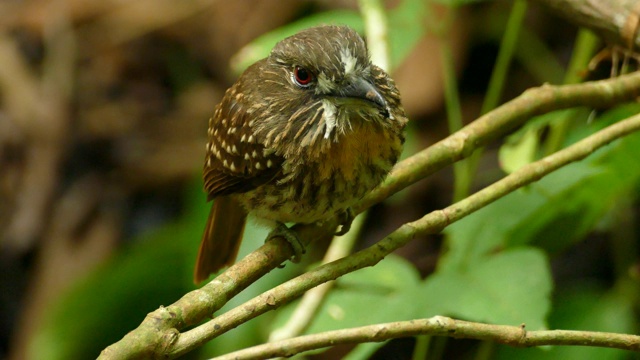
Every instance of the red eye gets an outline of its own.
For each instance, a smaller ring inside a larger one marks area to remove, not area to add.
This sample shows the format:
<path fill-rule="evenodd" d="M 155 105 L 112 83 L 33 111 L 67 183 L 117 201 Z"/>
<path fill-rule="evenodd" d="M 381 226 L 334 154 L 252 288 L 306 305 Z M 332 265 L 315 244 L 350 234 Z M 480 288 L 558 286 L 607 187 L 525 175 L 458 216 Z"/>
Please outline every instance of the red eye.
<path fill-rule="evenodd" d="M 313 79 L 313 77 L 312 73 L 304 68 L 300 67 L 295 67 L 294 72 L 294 78 L 297 84 L 304 87 L 310 84 Z"/>

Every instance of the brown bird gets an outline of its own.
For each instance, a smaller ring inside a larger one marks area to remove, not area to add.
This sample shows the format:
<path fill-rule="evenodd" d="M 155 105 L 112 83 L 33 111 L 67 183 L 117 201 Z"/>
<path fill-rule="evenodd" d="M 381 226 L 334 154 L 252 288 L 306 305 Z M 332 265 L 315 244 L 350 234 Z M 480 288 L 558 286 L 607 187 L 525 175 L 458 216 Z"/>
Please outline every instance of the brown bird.
<path fill-rule="evenodd" d="M 382 182 L 397 160 L 402 150 L 404 128 L 407 122 L 398 91 L 392 79 L 381 69 L 371 63 L 364 40 L 353 30 L 345 26 L 322 26 L 304 30 L 277 43 L 267 58 L 258 61 L 247 69 L 227 92 L 209 122 L 204 171 L 204 188 L 213 204 L 207 221 L 195 268 L 194 279 L 197 284 L 213 273 L 235 261 L 248 212 L 276 227 L 271 235 L 283 235 L 300 251 L 295 233 L 287 228 L 284 223 L 318 223 L 338 216 L 342 223 L 340 235 L 348 230 L 352 219 L 350 208 Z"/>

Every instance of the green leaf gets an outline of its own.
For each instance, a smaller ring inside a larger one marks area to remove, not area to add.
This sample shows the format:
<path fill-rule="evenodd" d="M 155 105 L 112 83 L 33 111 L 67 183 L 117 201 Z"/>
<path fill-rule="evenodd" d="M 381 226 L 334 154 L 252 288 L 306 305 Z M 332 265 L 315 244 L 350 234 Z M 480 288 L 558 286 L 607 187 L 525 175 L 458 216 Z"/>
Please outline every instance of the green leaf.
<path fill-rule="evenodd" d="M 532 162 L 538 160 L 540 156 L 539 149 L 542 147 L 540 134 L 551 126 L 554 122 L 571 121 L 574 119 L 580 119 L 584 123 L 590 111 L 586 109 L 574 109 L 559 110 L 534 117 L 515 132 L 507 137 L 504 143 L 499 150 L 499 156 L 501 168 L 507 173 L 512 173 L 524 165 Z M 592 126 L 589 131 L 599 130 L 601 128 Z M 582 133 L 582 137 L 589 135 Z"/>
<path fill-rule="evenodd" d="M 440 271 L 427 279 L 421 287 L 417 296 L 424 310 L 420 317 L 430 317 L 436 315 L 445 315 L 475 321 L 498 324 L 517 325 L 525 323 L 529 329 L 546 329 L 545 319 L 550 307 L 549 298 L 552 286 L 552 281 L 545 253 L 533 248 L 519 248 L 489 256 L 470 265 L 466 270 Z"/>
<path fill-rule="evenodd" d="M 420 277 L 415 267 L 405 259 L 395 255 L 389 255 L 381 262 L 375 266 L 362 269 L 345 275 L 338 280 L 339 287 L 344 289 L 355 288 L 367 288 L 372 291 L 377 292 L 383 289 L 386 292 L 391 292 L 401 290 L 408 287 L 411 287 L 419 283 Z"/>
<path fill-rule="evenodd" d="M 545 177 L 538 182 L 504 197 L 450 226 L 446 229 L 448 250 L 440 259 L 439 268 L 463 267 L 480 257 L 507 247 L 528 244 L 535 244 L 553 252 L 559 251 L 574 243 L 585 236 L 620 198 L 628 196 L 628 193 L 640 183 L 640 168 L 637 164 L 640 157 L 640 134 L 635 133 L 619 140 L 599 150 L 581 162 L 571 164 Z M 590 126 L 590 132 L 594 132 L 601 128 L 603 123 L 616 121 L 628 114 L 631 109 L 615 109 L 600 116 L 601 120 Z"/>
<path fill-rule="evenodd" d="M 637 333 L 633 299 L 615 290 L 606 290 L 596 286 L 578 285 L 574 286 L 560 294 L 554 302 L 554 309 L 549 319 L 552 329 L 599 331 L 622 333 Z M 500 346 L 496 358 L 501 359 L 543 360 L 564 359 L 570 360 L 589 359 L 609 360 L 630 359 L 630 353 L 624 350 L 575 346 L 558 346 L 542 348 L 517 349 L 504 346 Z"/>
<path fill-rule="evenodd" d="M 416 286 L 420 280 L 417 270 L 407 261 L 397 256 L 390 255 L 375 266 L 367 268 L 348 274 L 337 280 L 335 287 L 327 296 L 309 328 L 305 333 L 313 333 L 344 328 L 360 326 L 389 321 L 397 321 L 403 319 L 410 319 L 413 314 L 412 308 L 406 298 L 400 295 L 406 289 L 410 289 Z M 300 302 L 296 301 L 281 309 L 274 324 L 275 328 L 281 327 L 289 318 L 294 309 Z"/>
<path fill-rule="evenodd" d="M 546 316 L 550 309 L 550 296 L 552 281 L 545 254 L 535 248 L 519 248 L 485 257 L 470 265 L 469 270 L 439 271 L 426 279 L 421 284 L 401 290 L 392 297 L 385 300 L 366 297 L 367 303 L 384 304 L 384 307 L 376 306 L 375 312 L 384 312 L 387 308 L 401 307 L 405 313 L 395 314 L 397 318 L 383 321 L 395 321 L 431 317 L 437 315 L 451 316 L 468 320 L 500 324 L 518 325 L 525 323 L 528 329 L 546 329 Z M 366 359 L 383 344 L 359 344 L 349 355 L 348 360 Z"/>
<path fill-rule="evenodd" d="M 535 160 L 538 149 L 538 142 L 540 129 L 528 128 L 526 132 L 517 137 L 509 137 L 503 146 L 500 147 L 499 154 L 499 160 L 502 170 L 508 173 L 512 173 L 523 166 L 532 162 Z"/>

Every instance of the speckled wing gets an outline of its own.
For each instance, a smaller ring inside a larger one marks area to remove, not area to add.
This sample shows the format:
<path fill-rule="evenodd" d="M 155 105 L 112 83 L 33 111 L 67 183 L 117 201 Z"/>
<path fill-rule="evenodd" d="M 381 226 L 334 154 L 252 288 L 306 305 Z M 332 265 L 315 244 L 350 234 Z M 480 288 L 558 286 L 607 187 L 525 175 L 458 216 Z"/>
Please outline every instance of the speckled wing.
<path fill-rule="evenodd" d="M 254 107 L 252 115 L 248 113 L 249 108 L 246 103 L 249 102 L 238 88 L 237 84 L 226 91 L 223 99 L 216 109 L 213 117 L 209 121 L 208 139 L 204 171 L 204 188 L 208 195 L 209 200 L 219 196 L 246 192 L 274 179 L 279 174 L 282 158 L 273 154 L 266 156 L 264 150 L 264 146 L 258 142 L 252 130 L 255 121 L 260 121 L 256 118 L 259 111 Z"/>

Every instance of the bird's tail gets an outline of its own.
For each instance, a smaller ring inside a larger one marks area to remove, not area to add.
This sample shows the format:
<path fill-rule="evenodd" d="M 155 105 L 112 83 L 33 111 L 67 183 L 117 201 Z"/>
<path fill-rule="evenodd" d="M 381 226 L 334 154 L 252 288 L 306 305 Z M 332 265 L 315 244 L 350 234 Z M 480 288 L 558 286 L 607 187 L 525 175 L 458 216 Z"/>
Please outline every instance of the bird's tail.
<path fill-rule="evenodd" d="M 210 274 L 216 272 L 225 266 L 231 265 L 235 261 L 242 238 L 244 230 L 247 214 L 243 207 L 234 199 L 229 196 L 222 196 L 215 199 L 211 208 L 207 221 L 197 258 L 194 273 L 194 282 L 197 284 L 208 278 Z"/>

